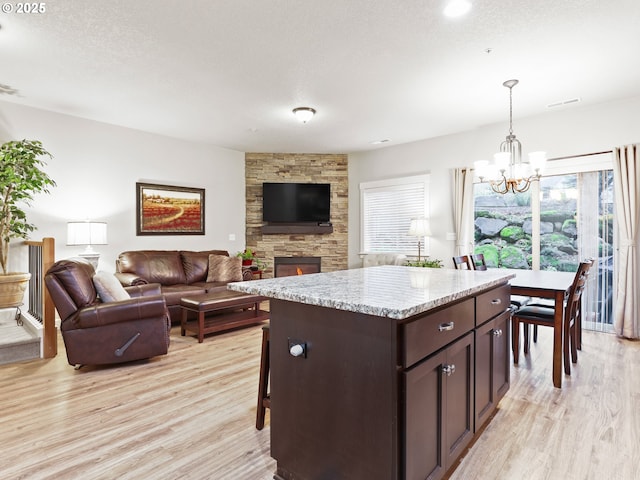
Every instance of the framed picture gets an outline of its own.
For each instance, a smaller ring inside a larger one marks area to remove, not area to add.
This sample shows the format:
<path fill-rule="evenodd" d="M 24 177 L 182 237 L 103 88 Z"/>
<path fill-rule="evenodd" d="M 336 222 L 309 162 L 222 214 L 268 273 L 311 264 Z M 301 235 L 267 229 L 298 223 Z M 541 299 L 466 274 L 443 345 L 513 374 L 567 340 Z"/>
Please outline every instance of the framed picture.
<path fill-rule="evenodd" d="M 142 183 L 136 183 L 136 206 L 137 216 L 136 221 L 137 235 L 204 235 L 205 231 L 205 193 L 204 189 Z"/>

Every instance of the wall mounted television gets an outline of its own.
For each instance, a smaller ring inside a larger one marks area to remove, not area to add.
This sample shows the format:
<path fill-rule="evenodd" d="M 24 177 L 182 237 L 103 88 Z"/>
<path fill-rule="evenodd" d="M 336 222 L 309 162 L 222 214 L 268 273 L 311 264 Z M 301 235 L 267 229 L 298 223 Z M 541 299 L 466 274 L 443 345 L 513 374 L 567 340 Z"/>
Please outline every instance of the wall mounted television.
<path fill-rule="evenodd" d="M 263 183 L 263 221 L 271 223 L 328 223 L 330 219 L 330 184 L 326 183 Z"/>

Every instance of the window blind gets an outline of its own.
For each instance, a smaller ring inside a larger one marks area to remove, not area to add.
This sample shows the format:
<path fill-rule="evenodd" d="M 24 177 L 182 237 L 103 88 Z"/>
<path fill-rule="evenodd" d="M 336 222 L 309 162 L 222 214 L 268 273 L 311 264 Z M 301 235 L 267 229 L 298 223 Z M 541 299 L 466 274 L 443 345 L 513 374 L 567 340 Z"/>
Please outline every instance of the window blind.
<path fill-rule="evenodd" d="M 411 219 L 428 216 L 428 175 L 422 175 L 375 182 L 369 182 L 360 184 L 362 221 L 361 230 L 361 253 L 400 253 L 408 255 L 417 255 L 418 238 L 408 235 Z"/>

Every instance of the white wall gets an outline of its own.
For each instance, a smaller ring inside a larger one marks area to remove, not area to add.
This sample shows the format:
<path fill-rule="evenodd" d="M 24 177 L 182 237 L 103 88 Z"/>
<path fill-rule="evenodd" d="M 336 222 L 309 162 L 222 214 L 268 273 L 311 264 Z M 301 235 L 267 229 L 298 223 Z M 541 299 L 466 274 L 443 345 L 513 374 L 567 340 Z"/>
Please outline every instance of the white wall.
<path fill-rule="evenodd" d="M 99 269 L 115 271 L 115 258 L 121 251 L 139 249 L 227 249 L 232 254 L 244 248 L 245 234 L 245 204 L 244 153 L 202 144 L 198 144 L 4 102 L 0 102 L 0 142 L 23 138 L 41 141 L 54 158 L 48 161 L 46 172 L 58 183 L 49 195 L 39 195 L 28 210 L 28 219 L 38 227 L 32 238 L 52 237 L 56 238 L 56 259 L 66 258 L 81 252 L 83 247 L 66 246 L 66 225 L 68 221 L 89 219 L 108 222 L 108 245 L 95 247 L 101 254 Z M 136 236 L 136 185 L 138 181 L 161 184 L 205 188 L 205 235 Z M 18 242 L 13 242 L 11 268 L 20 271 L 26 271 L 25 252 Z M 229 234 L 236 234 L 236 241 L 229 241 Z"/>
<path fill-rule="evenodd" d="M 446 232 L 453 232 L 452 169 L 457 167 L 472 166 L 475 160 L 490 159 L 508 132 L 508 122 L 481 127 L 472 131 L 417 142 L 349 155 L 349 267 L 359 266 L 360 230 L 359 184 L 363 182 L 424 173 L 431 173 L 430 211 L 432 235 L 430 241 L 430 257 L 442 259 L 448 266 L 454 253 L 454 241 L 446 240 Z M 549 158 L 583 154 L 609 150 L 617 146 L 640 142 L 640 97 L 588 107 L 570 107 L 539 116 L 514 120 L 514 132 L 523 145 L 523 153 L 540 150 L 546 151 Z"/>

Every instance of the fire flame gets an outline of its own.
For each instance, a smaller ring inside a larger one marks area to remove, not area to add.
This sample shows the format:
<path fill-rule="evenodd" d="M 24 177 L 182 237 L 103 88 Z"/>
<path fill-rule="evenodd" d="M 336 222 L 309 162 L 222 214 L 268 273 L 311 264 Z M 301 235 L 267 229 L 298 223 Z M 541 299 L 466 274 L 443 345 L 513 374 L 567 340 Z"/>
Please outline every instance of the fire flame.
<path fill-rule="evenodd" d="M 298 267 L 296 267 L 296 271 L 297 275 L 302 275 L 303 273 L 303 271 Z"/>

